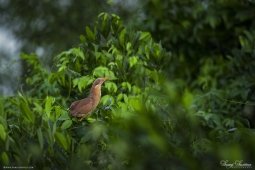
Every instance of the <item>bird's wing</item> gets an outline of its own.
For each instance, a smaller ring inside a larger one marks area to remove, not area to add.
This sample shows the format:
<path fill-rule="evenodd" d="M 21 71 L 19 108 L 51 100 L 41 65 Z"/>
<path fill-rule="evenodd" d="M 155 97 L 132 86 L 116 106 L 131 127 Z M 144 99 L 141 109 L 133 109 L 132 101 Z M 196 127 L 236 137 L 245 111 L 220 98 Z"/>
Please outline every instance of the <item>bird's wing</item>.
<path fill-rule="evenodd" d="M 85 114 L 83 113 L 82 112 L 82 108 L 83 108 L 92 104 L 92 99 L 90 98 L 84 98 L 86 99 L 79 100 L 72 103 L 69 110 L 70 110 L 70 113 L 74 116 L 78 116 L 79 118 L 79 114 Z"/>
<path fill-rule="evenodd" d="M 69 109 L 70 111 L 74 110 L 74 109 L 78 104 L 80 101 L 80 100 L 73 102 L 70 107 Z"/>

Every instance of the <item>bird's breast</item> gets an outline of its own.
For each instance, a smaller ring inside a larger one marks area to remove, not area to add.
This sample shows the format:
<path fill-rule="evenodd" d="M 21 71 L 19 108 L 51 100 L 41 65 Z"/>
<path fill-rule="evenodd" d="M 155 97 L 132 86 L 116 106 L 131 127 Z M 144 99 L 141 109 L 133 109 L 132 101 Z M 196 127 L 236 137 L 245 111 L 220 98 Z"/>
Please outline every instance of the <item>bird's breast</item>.
<path fill-rule="evenodd" d="M 93 106 L 96 107 L 98 106 L 96 105 L 98 105 L 100 101 L 101 95 L 97 95 L 99 96 L 95 96 L 92 100 L 93 102 Z"/>

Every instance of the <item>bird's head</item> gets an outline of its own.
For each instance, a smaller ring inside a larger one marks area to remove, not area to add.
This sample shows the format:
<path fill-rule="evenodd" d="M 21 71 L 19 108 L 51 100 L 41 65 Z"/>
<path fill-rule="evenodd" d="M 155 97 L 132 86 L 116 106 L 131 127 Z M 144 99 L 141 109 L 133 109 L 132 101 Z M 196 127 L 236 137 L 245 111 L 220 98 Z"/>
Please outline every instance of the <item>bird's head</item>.
<path fill-rule="evenodd" d="M 111 77 L 106 77 L 102 78 L 99 78 L 94 81 L 93 86 L 92 84 L 91 92 L 95 90 L 101 90 L 101 87 L 102 83 L 109 79 Z"/>
<path fill-rule="evenodd" d="M 94 81 L 93 86 L 96 86 L 100 85 L 104 82 L 110 78 L 111 77 L 105 77 L 103 78 L 99 78 Z"/>

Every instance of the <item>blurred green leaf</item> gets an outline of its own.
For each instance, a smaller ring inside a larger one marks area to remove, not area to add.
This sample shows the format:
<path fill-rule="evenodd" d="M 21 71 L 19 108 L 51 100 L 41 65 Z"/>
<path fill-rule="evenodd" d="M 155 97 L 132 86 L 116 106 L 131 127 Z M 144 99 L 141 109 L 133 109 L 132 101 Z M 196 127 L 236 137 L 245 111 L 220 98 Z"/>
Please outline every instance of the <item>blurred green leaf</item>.
<path fill-rule="evenodd" d="M 119 38 L 120 44 L 122 47 L 125 47 L 125 41 L 126 29 L 123 29 L 120 34 Z"/>
<path fill-rule="evenodd" d="M 141 41 L 146 41 L 150 39 L 151 38 L 151 34 L 148 32 L 141 32 L 141 35 L 139 39 Z"/>
<path fill-rule="evenodd" d="M 64 130 L 69 128 L 72 124 L 72 120 L 66 120 L 62 123 L 61 128 L 61 130 Z"/>
<path fill-rule="evenodd" d="M 92 134 L 88 133 L 82 137 L 80 141 L 80 143 L 83 143 L 89 141 L 91 139 L 91 135 Z"/>
<path fill-rule="evenodd" d="M 95 122 L 95 119 L 88 117 L 87 120 L 90 124 L 91 123 Z"/>
<path fill-rule="evenodd" d="M 42 106 L 35 102 L 33 104 L 35 105 L 36 109 L 37 112 L 41 114 L 43 113 L 43 109 Z"/>
<path fill-rule="evenodd" d="M 87 25 L 86 28 L 86 33 L 89 38 L 93 40 L 95 40 L 95 37 L 92 31 L 91 30 Z"/>
<path fill-rule="evenodd" d="M 108 82 L 110 81 L 106 82 L 105 83 L 105 87 L 109 90 L 107 91 L 112 92 L 116 93 L 118 89 L 116 84 L 112 82 Z"/>
<path fill-rule="evenodd" d="M 6 119 L 1 116 L 0 117 L 0 121 L 1 125 L 5 128 L 3 129 L 7 129 L 7 123 Z"/>
<path fill-rule="evenodd" d="M 23 116 L 29 121 L 33 124 L 34 124 L 34 115 L 29 108 L 27 103 L 22 101 L 20 104 L 20 109 Z"/>
<path fill-rule="evenodd" d="M 104 95 L 101 99 L 100 101 L 101 101 L 103 105 L 106 105 L 107 104 L 109 100 L 111 100 L 111 104 L 115 103 L 112 101 L 112 96 L 108 95 Z"/>
<path fill-rule="evenodd" d="M 50 96 L 47 96 L 45 106 L 45 111 L 47 116 L 50 117 L 52 108 L 52 104 L 54 103 L 54 98 Z"/>
<path fill-rule="evenodd" d="M 65 114 L 61 115 L 59 118 L 58 116 L 58 120 L 65 120 L 70 119 L 70 118 L 68 114 Z"/>
<path fill-rule="evenodd" d="M 86 87 L 86 80 L 84 78 L 80 78 L 78 84 L 78 88 L 81 93 L 82 91 L 82 89 Z"/>
<path fill-rule="evenodd" d="M 80 35 L 80 40 L 84 45 L 86 41 L 86 38 L 82 35 Z"/>
<path fill-rule="evenodd" d="M 109 71 L 107 67 L 100 66 L 96 68 L 93 70 L 93 75 L 99 77 L 104 77 L 109 76 Z"/>
<path fill-rule="evenodd" d="M 2 124 L 0 124 L 0 136 L 3 141 L 7 140 L 6 139 L 6 133 L 4 128 Z"/>
<path fill-rule="evenodd" d="M 129 58 L 129 62 L 130 68 L 136 65 L 138 61 L 136 56 L 131 57 Z"/>
<path fill-rule="evenodd" d="M 9 165 L 9 161 L 10 163 L 9 158 L 6 152 L 2 152 L 1 156 L 3 161 L 4 165 Z"/>
<path fill-rule="evenodd" d="M 113 5 L 114 3 L 114 1 L 110 0 L 106 2 L 108 3 L 106 4 Z"/>
<path fill-rule="evenodd" d="M 58 132 L 55 132 L 55 137 L 58 144 L 62 147 L 64 148 L 62 149 L 68 150 L 69 148 L 69 146 L 67 142 L 67 138 L 62 134 Z"/>
<path fill-rule="evenodd" d="M 135 98 L 131 98 L 129 101 L 129 102 L 134 110 L 136 110 L 141 111 L 143 107 L 142 108 L 142 103 L 138 100 L 140 99 Z"/>
<path fill-rule="evenodd" d="M 128 91 L 131 91 L 131 86 L 129 82 L 124 82 L 121 84 L 124 89 L 126 89 L 127 87 Z"/>
<path fill-rule="evenodd" d="M 188 109 L 190 108 L 194 101 L 193 99 L 193 95 L 187 90 L 189 89 L 185 89 L 185 94 L 183 99 L 183 103 L 185 108 Z"/>
<path fill-rule="evenodd" d="M 43 146 L 44 142 L 41 128 L 38 128 L 37 131 L 37 135 L 40 147 L 40 149 L 43 149 Z"/>
<path fill-rule="evenodd" d="M 122 100 L 123 96 L 123 94 L 121 93 L 119 94 L 118 95 L 116 100 L 118 101 Z"/>

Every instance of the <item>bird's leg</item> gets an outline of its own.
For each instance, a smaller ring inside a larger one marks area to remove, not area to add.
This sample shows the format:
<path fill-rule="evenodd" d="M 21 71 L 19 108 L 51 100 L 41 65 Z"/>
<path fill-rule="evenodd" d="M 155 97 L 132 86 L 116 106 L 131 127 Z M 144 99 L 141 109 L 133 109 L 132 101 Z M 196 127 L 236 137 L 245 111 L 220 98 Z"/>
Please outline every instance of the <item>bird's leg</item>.
<path fill-rule="evenodd" d="M 81 117 L 83 118 L 78 119 L 78 121 L 83 121 L 81 120 L 85 117 Z"/>

